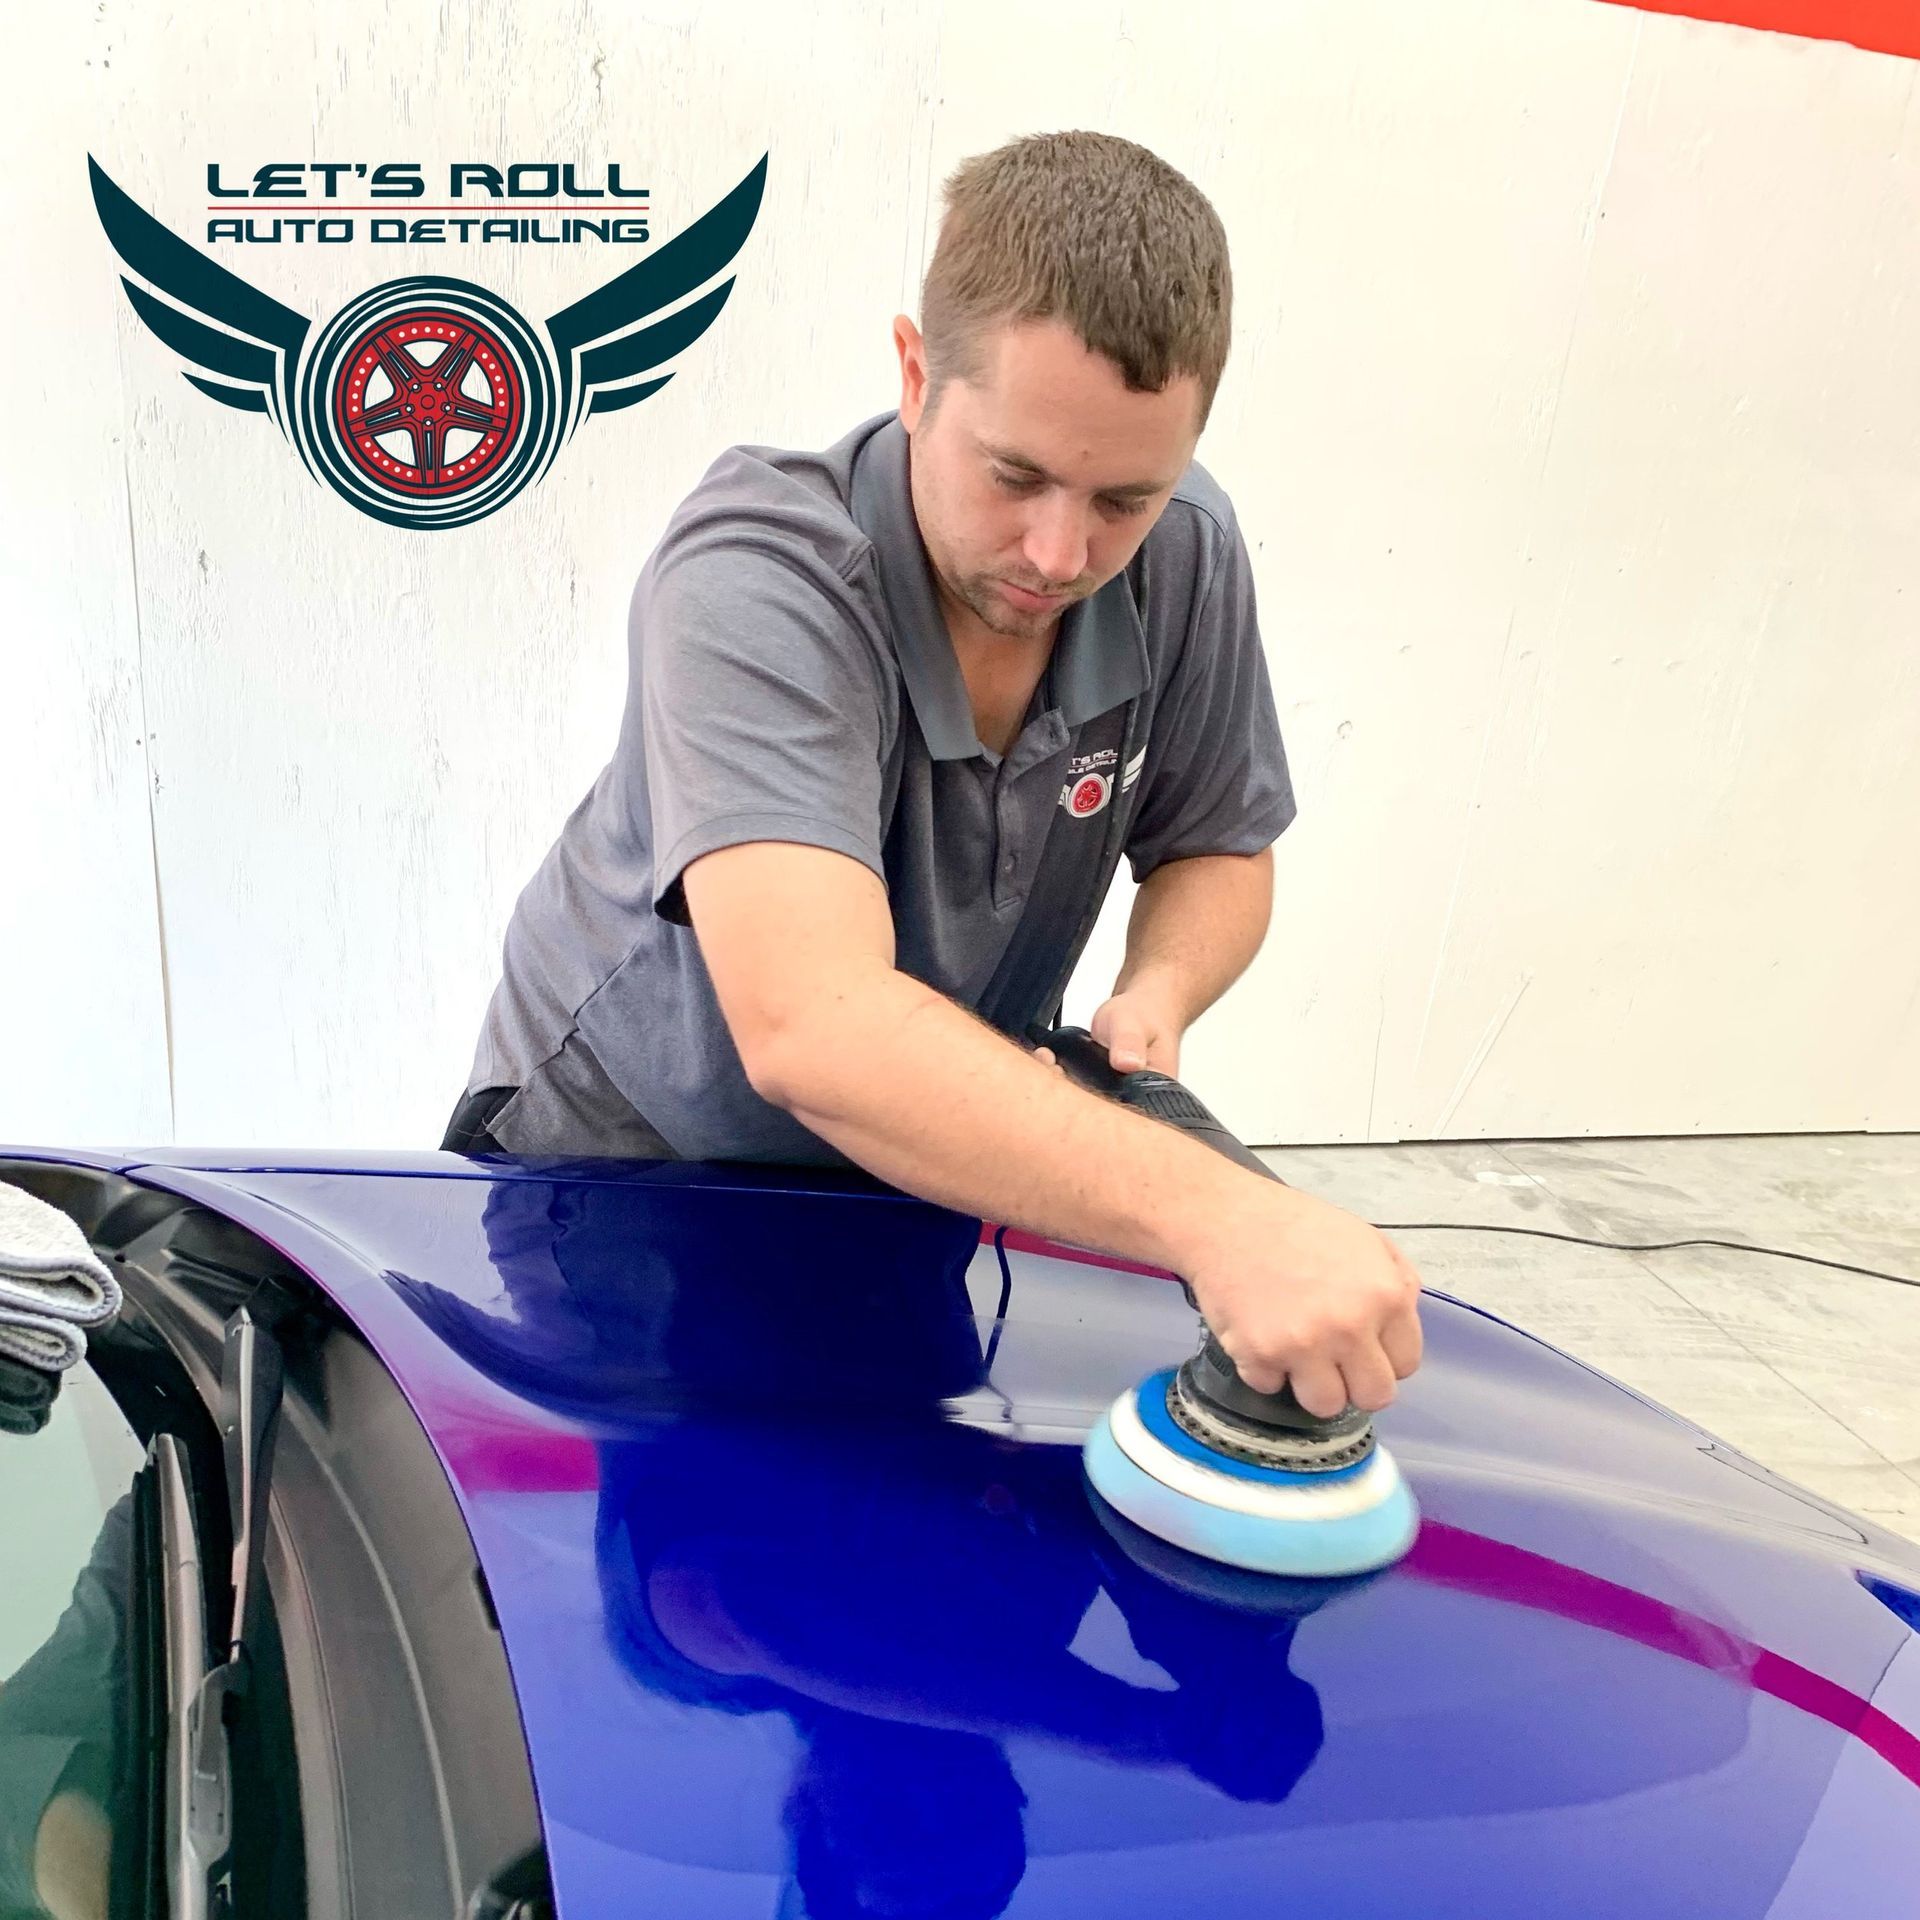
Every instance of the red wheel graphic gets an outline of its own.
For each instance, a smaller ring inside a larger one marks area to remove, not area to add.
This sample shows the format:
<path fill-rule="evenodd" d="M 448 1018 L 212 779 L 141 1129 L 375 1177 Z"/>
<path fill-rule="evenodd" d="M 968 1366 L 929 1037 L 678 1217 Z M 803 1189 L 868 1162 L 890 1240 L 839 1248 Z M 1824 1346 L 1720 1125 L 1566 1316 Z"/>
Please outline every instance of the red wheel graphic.
<path fill-rule="evenodd" d="M 1110 782 L 1100 774 L 1089 774 L 1076 783 L 1071 792 L 1068 804 L 1070 813 L 1076 817 L 1084 817 L 1101 810 L 1108 796 Z"/>
<path fill-rule="evenodd" d="M 524 426 L 525 406 L 520 374 L 495 332 L 469 317 L 446 309 L 422 308 L 391 314 L 365 330 L 339 359 L 331 403 L 341 443 L 357 467 L 378 486 L 408 497 L 457 495 L 481 481 L 510 454 Z"/>

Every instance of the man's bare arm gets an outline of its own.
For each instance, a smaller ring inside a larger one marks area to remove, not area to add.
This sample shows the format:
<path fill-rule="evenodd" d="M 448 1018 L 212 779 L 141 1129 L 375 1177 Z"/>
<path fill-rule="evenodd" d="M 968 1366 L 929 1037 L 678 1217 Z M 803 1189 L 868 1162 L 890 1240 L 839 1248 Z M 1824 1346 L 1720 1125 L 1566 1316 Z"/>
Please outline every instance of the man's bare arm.
<path fill-rule="evenodd" d="M 1153 870 L 1138 888 L 1130 914 L 1124 962 L 1115 983 L 1114 993 L 1145 995 L 1163 1003 L 1184 1031 L 1240 977 L 1257 953 L 1271 915 L 1273 860 L 1271 848 L 1254 855 L 1205 855 L 1171 860 Z"/>
<path fill-rule="evenodd" d="M 733 1039 L 754 1089 L 878 1177 L 941 1205 L 1179 1272 L 1193 1286 L 1210 1326 L 1253 1387 L 1272 1391 L 1286 1376 L 1310 1410 L 1332 1414 L 1349 1401 L 1377 1409 L 1418 1362 L 1417 1276 L 1376 1230 L 1333 1207 L 1249 1173 L 1167 1127 L 1082 1091 L 942 995 L 895 969 L 892 925 L 884 885 L 862 864 L 821 848 L 760 842 L 720 850 L 690 864 L 683 878 L 690 916 Z"/>
<path fill-rule="evenodd" d="M 1181 1043 L 1187 1027 L 1239 977 L 1258 950 L 1271 914 L 1272 857 L 1270 848 L 1252 856 L 1224 855 L 1195 856 L 1166 862 L 1147 876 L 1136 893 L 1129 921 L 1126 955 L 1112 995 L 1097 1008 L 1090 1022 L 1092 1034 L 1106 1046 L 1114 1067 L 1126 1072 L 1149 1066 L 1177 1076 Z"/>

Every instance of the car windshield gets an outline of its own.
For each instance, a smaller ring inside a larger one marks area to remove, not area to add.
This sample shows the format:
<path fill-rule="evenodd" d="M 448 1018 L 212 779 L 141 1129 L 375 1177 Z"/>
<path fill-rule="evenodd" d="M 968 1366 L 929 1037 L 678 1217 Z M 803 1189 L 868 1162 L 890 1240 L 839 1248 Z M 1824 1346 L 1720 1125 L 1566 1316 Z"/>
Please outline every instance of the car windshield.
<path fill-rule="evenodd" d="M 56 1381 L 0 1358 L 0 1752 L 0 1914 L 62 1919 L 142 1913 L 149 1895 L 138 1868 L 147 1838 L 138 1810 L 146 1799 L 140 1753 L 145 1715 L 135 1594 L 136 1537 L 133 1490 L 145 1450 L 98 1376 L 84 1363 Z"/>

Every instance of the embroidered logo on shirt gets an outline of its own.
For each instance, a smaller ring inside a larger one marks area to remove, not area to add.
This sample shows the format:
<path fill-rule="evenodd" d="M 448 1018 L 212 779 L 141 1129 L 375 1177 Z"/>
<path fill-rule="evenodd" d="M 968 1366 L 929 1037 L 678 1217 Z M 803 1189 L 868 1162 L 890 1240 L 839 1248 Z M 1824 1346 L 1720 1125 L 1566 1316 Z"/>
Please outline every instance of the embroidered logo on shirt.
<path fill-rule="evenodd" d="M 1097 773 L 1088 773 L 1070 782 L 1062 789 L 1061 804 L 1074 818 L 1084 818 L 1099 813 L 1109 802 L 1112 784 L 1109 776 Z"/>
<path fill-rule="evenodd" d="M 1071 758 L 1067 768 L 1068 778 L 1060 793 L 1059 804 L 1073 818 L 1088 818 L 1100 812 L 1107 806 L 1112 795 L 1115 775 L 1111 770 L 1118 767 L 1119 757 L 1117 750 L 1104 748 Z M 1145 753 L 1143 747 L 1121 772 L 1121 791 L 1129 789 L 1138 777 Z"/>

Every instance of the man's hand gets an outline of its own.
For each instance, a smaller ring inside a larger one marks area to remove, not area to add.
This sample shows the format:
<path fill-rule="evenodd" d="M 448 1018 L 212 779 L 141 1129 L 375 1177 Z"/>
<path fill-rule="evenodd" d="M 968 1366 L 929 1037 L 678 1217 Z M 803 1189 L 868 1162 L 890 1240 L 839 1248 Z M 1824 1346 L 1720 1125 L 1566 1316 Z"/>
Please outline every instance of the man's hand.
<path fill-rule="evenodd" d="M 1350 1403 L 1373 1413 L 1393 1401 L 1396 1381 L 1410 1376 L 1420 1364 L 1422 1338 L 1416 1310 L 1421 1278 L 1399 1249 L 1373 1226 L 1330 1204 L 1277 1184 L 1277 1194 L 1252 1194 L 1253 1204 L 1210 1222 L 1186 1241 L 1193 1251 L 1176 1267 L 1191 1287 L 1209 1326 L 1250 1388 L 1270 1394 L 1289 1382 L 1302 1406 L 1324 1419 L 1335 1416 Z M 1181 1031 L 1161 999 L 1137 990 L 1117 992 L 1094 1015 L 1090 1031 L 1105 1044 L 1116 1070 L 1153 1069 L 1176 1076 Z M 1059 1068 L 1051 1049 L 1039 1047 L 1035 1057 Z"/>
<path fill-rule="evenodd" d="M 1176 1078 L 1183 1026 L 1167 1000 L 1147 990 L 1117 991 L 1095 1011 L 1088 1031 L 1107 1048 L 1111 1065 L 1121 1073 L 1150 1068 Z M 1050 1048 L 1038 1047 L 1035 1055 L 1043 1064 L 1059 1065 Z"/>
<path fill-rule="evenodd" d="M 1176 1078 L 1184 1025 L 1170 1003 L 1145 989 L 1116 992 L 1095 1011 L 1089 1029 L 1093 1037 L 1107 1046 L 1112 1067 L 1124 1072 L 1150 1068 Z"/>
<path fill-rule="evenodd" d="M 1416 1270 L 1383 1233 L 1331 1204 L 1277 1184 L 1269 1194 L 1250 1187 L 1237 1210 L 1203 1224 L 1180 1271 L 1191 1287 L 1207 1324 L 1250 1388 L 1273 1393 L 1286 1380 L 1306 1410 L 1325 1419 L 1339 1414 L 1349 1402 L 1371 1413 L 1392 1402 L 1396 1381 L 1410 1376 L 1421 1362 L 1422 1338 L 1416 1309 L 1421 1283 Z"/>
<path fill-rule="evenodd" d="M 1255 855 L 1200 855 L 1168 860 L 1148 875 L 1137 890 L 1129 919 L 1126 954 L 1111 996 L 1093 1015 L 1088 1031 L 1107 1047 L 1112 1067 L 1123 1072 L 1149 1068 L 1177 1077 L 1180 1048 L 1185 1031 L 1240 976 L 1258 948 L 1269 919 L 1272 895 L 1272 853 L 1270 848 Z M 1036 1050 L 1042 1062 L 1057 1065 L 1048 1049 Z"/>

